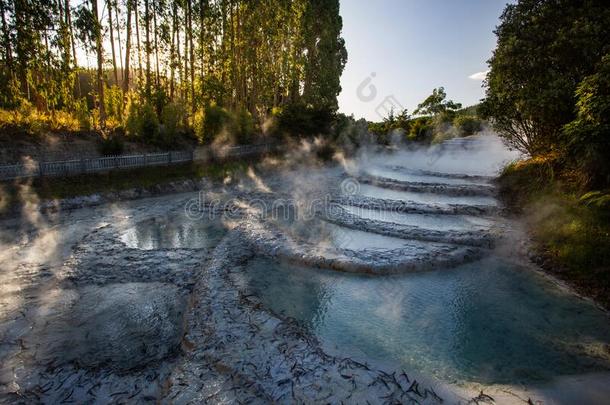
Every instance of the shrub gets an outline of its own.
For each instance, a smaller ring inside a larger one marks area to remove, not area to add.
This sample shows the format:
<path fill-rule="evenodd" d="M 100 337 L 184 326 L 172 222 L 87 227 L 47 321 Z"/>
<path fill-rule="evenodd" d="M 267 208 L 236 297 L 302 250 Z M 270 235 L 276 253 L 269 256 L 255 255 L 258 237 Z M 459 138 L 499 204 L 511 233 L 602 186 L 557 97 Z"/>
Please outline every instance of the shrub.
<path fill-rule="evenodd" d="M 368 129 L 369 123 L 364 119 L 360 119 L 356 121 L 353 116 L 347 116 L 343 114 L 338 114 L 333 130 L 333 139 L 344 147 L 348 147 L 359 146 L 366 142 L 370 142 L 371 138 Z"/>
<path fill-rule="evenodd" d="M 169 96 L 163 86 L 158 86 L 160 87 L 155 87 L 150 97 L 151 102 L 155 109 L 158 115 L 162 115 L 163 111 L 167 105 L 170 101 Z"/>
<path fill-rule="evenodd" d="M 106 126 L 114 126 L 118 125 L 122 116 L 123 102 L 123 92 L 118 86 L 114 85 L 106 88 L 104 92 L 104 99 L 106 111 Z"/>
<path fill-rule="evenodd" d="M 129 137 L 138 137 L 138 114 L 138 99 L 131 94 L 128 99 L 127 108 L 126 107 L 127 113 L 125 117 L 125 123 L 124 125 L 126 133 Z"/>
<path fill-rule="evenodd" d="M 110 135 L 112 136 L 102 138 L 99 145 L 99 150 L 101 154 L 106 156 L 111 155 L 119 155 L 123 152 L 124 148 L 124 142 L 119 136 L 115 135 Z"/>
<path fill-rule="evenodd" d="M 223 129 L 230 121 L 230 115 L 225 109 L 216 105 L 210 105 L 205 110 L 203 125 L 203 138 L 206 143 L 210 143 L 220 134 Z"/>
<path fill-rule="evenodd" d="M 255 125 L 254 120 L 250 112 L 245 109 L 240 109 L 235 113 L 231 123 L 231 131 L 235 137 L 235 141 L 239 144 L 248 144 L 252 142 L 255 131 Z"/>
<path fill-rule="evenodd" d="M 146 102 L 141 109 L 140 134 L 144 139 L 155 141 L 159 133 L 159 124 L 156 112 L 152 105 Z"/>
<path fill-rule="evenodd" d="M 431 121 L 429 117 L 419 117 L 412 120 L 410 128 L 407 137 L 409 140 L 420 141 L 430 138 L 433 129 Z"/>
<path fill-rule="evenodd" d="M 159 124 L 155 110 L 151 104 L 147 103 L 139 104 L 137 97 L 130 100 L 128 110 L 128 114 L 126 122 L 126 129 L 128 136 L 141 138 L 149 141 L 156 142 L 159 134 Z"/>
<path fill-rule="evenodd" d="M 79 123 L 79 126 L 81 130 L 87 131 L 91 130 L 92 125 L 90 113 L 88 109 L 86 97 L 81 99 L 76 101 L 74 105 L 75 110 L 74 114 Z"/>
<path fill-rule="evenodd" d="M 5 69 L 0 72 L 0 107 L 8 109 L 14 109 L 18 107 L 21 101 L 20 94 L 20 84 L 16 77 Z"/>
<path fill-rule="evenodd" d="M 191 125 L 195 136 L 197 140 L 200 144 L 203 144 L 205 139 L 204 135 L 205 113 L 204 109 L 198 109 L 193 115 L 191 121 Z"/>
<path fill-rule="evenodd" d="M 177 136 L 186 132 L 186 127 L 185 123 L 187 114 L 186 109 L 182 103 L 173 102 L 166 105 L 163 109 L 161 117 L 162 124 L 161 136 L 161 140 L 164 146 L 169 146 L 176 140 Z"/>
<path fill-rule="evenodd" d="M 547 155 L 513 162 L 505 167 L 502 171 L 499 180 L 501 187 L 501 191 L 506 194 L 508 201 L 515 205 L 521 205 L 524 199 L 530 198 L 532 195 L 540 193 L 546 190 L 553 184 L 559 163 L 557 154 L 547 154 Z"/>
<path fill-rule="evenodd" d="M 271 136 L 281 140 L 282 134 L 279 128 L 279 117 L 281 113 L 282 109 L 277 106 L 268 111 L 266 119 L 261 128 L 263 133 Z"/>
<path fill-rule="evenodd" d="M 482 125 L 480 120 L 473 116 L 467 115 L 458 115 L 453 121 L 453 125 L 460 130 L 461 134 L 464 136 L 472 135 L 482 130 Z"/>
<path fill-rule="evenodd" d="M 281 133 L 299 136 L 311 136 L 321 134 L 326 134 L 330 132 L 332 123 L 334 122 L 335 115 L 332 109 L 325 107 L 314 107 L 300 103 L 286 105 L 278 116 L 278 129 Z"/>
<path fill-rule="evenodd" d="M 323 144 L 316 149 L 316 156 L 320 159 L 324 161 L 331 161 L 334 156 L 336 152 L 336 149 L 334 145 L 333 145 L 329 142 L 324 142 Z"/>
<path fill-rule="evenodd" d="M 6 132 L 18 132 L 25 133 L 32 136 L 40 136 L 49 131 L 76 131 L 80 129 L 79 121 L 74 115 L 68 112 L 60 110 L 50 113 L 38 112 L 27 100 L 22 100 L 20 106 L 14 110 L 0 110 L 0 129 Z"/>
<path fill-rule="evenodd" d="M 68 112 L 59 110 L 61 111 L 56 111 L 52 114 L 48 116 L 48 128 L 53 131 L 77 131 L 80 129 L 80 125 L 79 121 L 75 116 Z"/>

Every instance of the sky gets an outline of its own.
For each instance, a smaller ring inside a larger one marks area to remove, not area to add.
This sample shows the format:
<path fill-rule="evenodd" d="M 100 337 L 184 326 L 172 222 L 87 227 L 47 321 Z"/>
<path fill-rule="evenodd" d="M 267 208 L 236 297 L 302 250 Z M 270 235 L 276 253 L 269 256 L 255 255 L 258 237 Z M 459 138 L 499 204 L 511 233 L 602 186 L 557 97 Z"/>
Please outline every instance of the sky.
<path fill-rule="evenodd" d="M 448 98 L 467 106 L 477 103 L 483 96 L 482 80 L 487 69 L 486 61 L 490 58 L 496 43 L 494 31 L 507 0 L 342 0 L 340 13 L 343 19 L 342 35 L 346 42 L 348 60 L 341 79 L 342 92 L 339 96 L 340 112 L 375 121 L 386 115 L 392 105 L 396 111 L 406 107 L 410 112 L 437 87 L 445 87 Z"/>

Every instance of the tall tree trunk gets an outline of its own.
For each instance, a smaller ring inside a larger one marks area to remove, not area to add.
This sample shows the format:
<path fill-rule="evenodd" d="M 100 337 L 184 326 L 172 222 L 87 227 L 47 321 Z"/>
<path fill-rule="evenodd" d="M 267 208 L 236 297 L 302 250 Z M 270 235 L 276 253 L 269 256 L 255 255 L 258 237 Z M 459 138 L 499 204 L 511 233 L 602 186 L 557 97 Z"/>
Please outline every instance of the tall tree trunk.
<path fill-rule="evenodd" d="M 180 92 L 180 96 L 183 97 L 182 89 L 183 85 L 182 66 L 180 48 L 180 30 L 177 23 L 176 26 L 176 45 L 175 49 L 176 53 L 176 61 L 177 61 L 176 65 L 178 69 L 178 78 L 177 83 L 179 87 L 177 88 Z M 179 16 L 177 12 L 176 15 L 176 22 L 178 23 Z"/>
<path fill-rule="evenodd" d="M 131 37 L 132 35 L 131 30 L 132 0 L 127 0 L 127 6 L 126 29 L 126 49 L 125 54 L 124 77 L 123 82 L 124 102 L 125 104 L 127 95 L 129 89 L 130 73 L 130 64 L 131 42 Z"/>
<path fill-rule="evenodd" d="M 243 54 L 244 49 L 243 36 L 242 16 L 239 9 L 242 7 L 238 1 L 236 8 L 236 28 L 237 32 L 236 36 L 237 50 L 237 66 L 239 93 L 238 91 L 240 102 L 240 107 L 245 107 L 247 102 L 246 97 L 247 92 L 246 85 L 246 70 L 248 66 L 247 60 L 244 59 Z"/>
<path fill-rule="evenodd" d="M 145 45 L 146 67 L 146 83 L 145 85 L 147 98 L 151 98 L 151 82 L 150 59 L 150 51 L 151 51 L 149 23 L 150 19 L 149 0 L 144 0 L 145 13 L 144 17 L 145 27 Z"/>
<path fill-rule="evenodd" d="M 223 86 L 223 91 L 222 96 L 220 101 L 224 107 L 226 96 L 226 87 L 227 89 L 226 80 L 226 34 L 227 30 L 226 11 L 226 0 L 221 0 L 221 17 L 222 35 L 220 39 L 221 43 L 221 49 L 219 61 L 220 65 L 221 77 L 221 82 Z"/>
<path fill-rule="evenodd" d="M 26 30 L 29 24 L 28 25 L 27 5 L 25 0 L 14 0 L 14 14 L 16 33 L 16 45 L 15 47 L 17 59 L 17 74 L 21 84 L 21 88 L 25 93 L 28 100 L 31 100 L 30 88 L 28 78 L 29 57 L 25 48 L 27 38 L 27 34 Z"/>
<path fill-rule="evenodd" d="M 188 35 L 189 37 L 188 28 L 188 0 L 186 5 L 185 3 L 185 10 L 184 23 L 185 27 L 184 34 L 184 79 L 182 88 L 183 92 L 183 97 L 188 103 L 189 92 L 189 88 L 187 84 L 187 81 L 189 77 L 189 68 L 188 64 L 189 60 L 189 48 Z"/>
<path fill-rule="evenodd" d="M 195 87 L 194 82 L 195 78 L 194 53 L 193 39 L 192 18 L 192 7 L 191 0 L 187 0 L 188 18 L 188 36 L 189 40 L 190 62 L 190 80 L 191 102 L 191 111 L 194 112 L 195 110 Z"/>
<path fill-rule="evenodd" d="M 134 0 L 135 23 L 136 33 L 136 39 L 138 58 L 138 82 L 141 83 L 141 76 L 143 71 L 142 64 L 142 59 L 141 46 L 139 32 L 139 13 L 138 0 Z"/>
<path fill-rule="evenodd" d="M 154 41 L 155 55 L 156 77 L 156 86 L 159 87 L 160 85 L 160 76 L 159 57 L 158 38 L 157 15 L 157 10 L 156 1 L 153 1 L 153 17 L 154 27 L 153 25 L 154 33 Z"/>
<path fill-rule="evenodd" d="M 119 64 L 121 84 L 121 89 L 122 87 L 122 82 L 124 79 L 123 58 L 122 49 L 121 31 L 120 20 L 120 10 L 117 6 L 116 9 L 115 17 L 117 32 L 117 36 L 119 47 Z"/>
<path fill-rule="evenodd" d="M 205 55 L 205 39 L 204 41 L 205 35 L 205 5 L 204 0 L 200 0 L 199 18 L 200 20 L 199 42 L 200 50 L 200 61 L 201 65 L 200 78 L 201 94 L 203 100 L 204 91 L 203 87 L 205 71 L 205 65 L 204 61 Z"/>
<path fill-rule="evenodd" d="M 7 68 L 12 78 L 14 74 L 12 56 L 12 51 L 9 28 L 7 23 L 5 14 L 7 10 L 4 3 L 5 0 L 0 0 L 0 13 L 2 17 L 2 30 L 4 45 L 5 57 Z"/>
<path fill-rule="evenodd" d="M 45 56 L 47 71 L 45 72 L 40 72 L 41 76 L 39 80 L 40 83 L 51 81 L 52 79 L 50 76 L 52 71 L 51 68 L 51 54 L 49 46 L 48 33 L 46 27 L 43 31 L 43 37 L 45 48 Z M 49 89 L 53 87 L 46 84 L 42 86 L 42 92 L 44 95 L 40 101 L 43 106 L 43 110 L 48 113 L 49 107 Z M 52 116 L 54 116 L 54 106 L 51 108 L 52 112 Z"/>
<path fill-rule="evenodd" d="M 65 0 L 65 5 L 67 22 L 69 31 L 71 44 L 72 48 L 72 55 L 73 63 L 76 75 L 75 76 L 76 83 L 77 97 L 80 98 L 82 94 L 80 79 L 79 69 L 77 59 L 75 42 L 73 29 L 71 15 L 70 4 L 70 0 Z"/>
<path fill-rule="evenodd" d="M 102 48 L 101 25 L 98 15 L 97 0 L 91 0 L 93 14 L 95 21 L 95 36 L 97 59 L 97 80 L 98 88 L 99 110 L 99 116 L 101 129 L 105 127 L 105 120 L 106 118 L 104 100 L 103 66 L 103 53 Z"/>
<path fill-rule="evenodd" d="M 176 64 L 175 51 L 175 44 L 177 25 L 177 6 L 176 2 L 173 2 L 172 11 L 172 24 L 171 33 L 170 56 L 170 98 L 173 102 L 174 99 L 175 85 L 175 68 Z"/>
<path fill-rule="evenodd" d="M 115 50 L 113 25 L 112 12 L 113 5 L 112 4 L 113 0 L 107 0 L 108 16 L 108 20 L 110 39 L 111 50 L 115 85 L 119 86 L 118 77 L 118 73 L 116 59 Z"/>
<path fill-rule="evenodd" d="M 230 5 L 229 3 L 230 11 L 230 64 L 231 86 L 231 90 L 230 99 L 232 108 L 235 109 L 237 104 L 238 92 L 236 81 L 236 71 L 235 48 L 235 31 L 234 16 L 234 12 L 233 8 L 234 0 L 230 0 Z"/>
<path fill-rule="evenodd" d="M 67 19 L 64 15 L 64 8 L 61 0 L 57 0 L 57 4 L 59 12 L 59 19 L 60 27 L 58 32 L 59 40 L 59 44 L 61 48 L 63 55 L 62 53 L 63 64 L 62 68 L 64 72 L 69 70 L 70 64 L 70 44 L 67 37 L 68 33 L 67 28 Z M 2 11 L 2 15 L 4 12 L 2 6 Z M 0 6 L 2 1 L 0 0 Z"/>

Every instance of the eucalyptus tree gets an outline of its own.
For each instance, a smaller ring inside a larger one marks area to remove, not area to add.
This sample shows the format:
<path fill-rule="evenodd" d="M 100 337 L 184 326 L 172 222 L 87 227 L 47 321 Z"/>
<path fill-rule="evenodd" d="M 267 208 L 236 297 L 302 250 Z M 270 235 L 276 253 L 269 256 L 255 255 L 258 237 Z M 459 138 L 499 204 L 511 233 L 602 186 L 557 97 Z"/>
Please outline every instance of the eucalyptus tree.
<path fill-rule="evenodd" d="M 99 109 L 100 123 L 105 121 L 104 89 L 114 83 L 123 94 L 123 109 L 129 98 L 138 103 L 154 103 L 159 114 L 168 100 L 179 101 L 190 114 L 214 104 L 235 111 L 248 112 L 262 121 L 275 107 L 283 108 L 293 103 L 336 110 L 340 79 L 346 60 L 345 46 L 340 34 L 342 26 L 338 0 L 83 0 L 71 5 L 69 0 L 0 0 L 0 23 L 1 69 L 3 82 L 17 84 L 15 91 L 6 84 L 0 84 L 3 105 L 7 106 L 11 95 L 28 100 L 40 109 L 76 108 L 75 100 L 87 95 L 88 104 Z M 79 76 L 89 78 L 95 89 L 92 93 L 84 84 L 81 93 Z M 88 64 L 80 67 L 78 62 L 88 61 L 91 55 L 95 56 L 94 70 Z M 78 58 L 77 47 L 87 56 Z M 107 97 L 116 98 L 116 88 Z"/>
<path fill-rule="evenodd" d="M 104 92 L 103 60 L 103 55 L 101 25 L 98 10 L 97 0 L 91 0 L 91 4 L 93 20 L 93 29 L 95 40 L 95 47 L 97 58 L 97 75 L 98 97 L 98 105 L 100 125 L 103 129 L 105 126 L 105 121 L 106 117 L 105 113 Z"/>

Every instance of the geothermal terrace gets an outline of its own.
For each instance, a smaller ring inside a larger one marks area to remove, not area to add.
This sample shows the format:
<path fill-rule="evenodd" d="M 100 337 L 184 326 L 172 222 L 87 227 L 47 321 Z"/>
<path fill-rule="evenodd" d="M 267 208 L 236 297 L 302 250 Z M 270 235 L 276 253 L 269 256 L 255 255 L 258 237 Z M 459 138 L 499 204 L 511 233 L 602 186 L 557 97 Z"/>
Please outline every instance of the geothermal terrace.
<path fill-rule="evenodd" d="M 405 299 L 409 278 L 473 274 L 471 266 L 494 267 L 498 249 L 514 236 L 495 196 L 493 177 L 509 152 L 489 158 L 497 140 L 483 137 L 452 140 L 425 154 L 392 152 L 388 156 L 363 156 L 340 166 L 261 168 L 224 184 L 198 183 L 200 191 L 60 211 L 33 207 L 19 219 L 5 220 L 2 227 L 0 390 L 1 402 L 222 402 L 290 402 L 450 403 L 494 400 L 486 394 L 461 394 L 450 385 L 459 381 L 490 383 L 514 381 L 513 370 L 487 369 L 485 376 L 476 369 L 488 366 L 485 362 L 440 370 L 439 363 L 421 364 L 418 357 L 427 358 L 422 340 L 436 345 L 428 325 L 400 323 L 395 336 L 413 328 L 423 335 L 385 348 L 390 354 L 381 360 L 367 354 L 383 352 L 377 345 L 392 339 L 370 338 L 361 344 L 341 330 L 324 332 L 341 324 L 332 314 L 359 310 L 355 292 Z M 574 356 L 589 357 L 581 369 L 566 368 L 562 375 L 607 369 L 609 356 L 594 348 L 597 341 L 609 341 L 610 331 L 598 331 L 592 342 L 577 342 L 583 354 L 556 343 Z M 552 292 L 547 300 L 564 300 L 566 314 L 581 310 L 602 320 L 604 315 Z M 346 279 L 355 283 L 342 306 L 338 291 Z M 529 368 L 534 371 L 560 356 L 554 352 Z M 473 156 L 467 162 L 450 162 L 452 152 Z M 436 302 L 456 292 L 451 289 L 425 299 Z M 392 329 L 383 316 L 376 329 L 383 334 Z M 332 279 L 314 298 L 307 294 Z M 355 336 L 364 336 L 371 326 L 365 323 Z M 528 322 L 527 315 L 515 315 L 513 322 Z M 484 329 L 470 330 L 474 335 L 487 336 Z M 550 330 L 563 321 L 550 320 Z M 360 322 L 356 314 L 348 313 L 354 323 Z M 521 347 L 509 356 L 519 359 Z M 412 307 L 432 308 L 412 302 Z"/>

